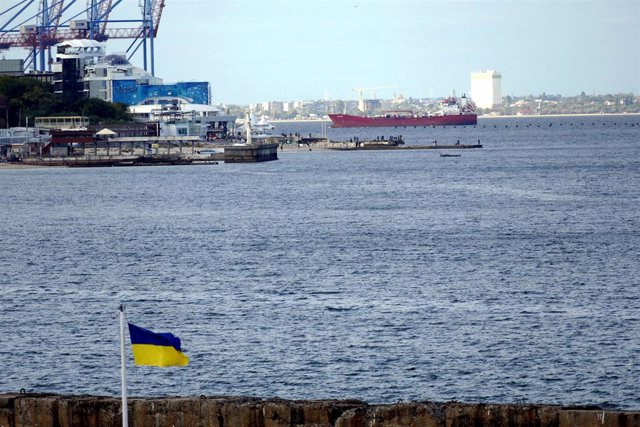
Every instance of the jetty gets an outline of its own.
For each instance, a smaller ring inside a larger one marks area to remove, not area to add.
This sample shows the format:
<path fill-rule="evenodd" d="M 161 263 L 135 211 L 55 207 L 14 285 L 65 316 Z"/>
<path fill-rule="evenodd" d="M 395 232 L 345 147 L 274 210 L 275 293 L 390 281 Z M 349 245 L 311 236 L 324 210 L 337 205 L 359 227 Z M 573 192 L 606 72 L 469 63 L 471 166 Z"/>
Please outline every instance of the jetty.
<path fill-rule="evenodd" d="M 277 152 L 279 144 L 275 143 L 265 143 L 267 144 L 245 145 L 233 145 L 224 147 L 224 163 L 242 163 L 261 162 L 277 160 Z"/>
<path fill-rule="evenodd" d="M 401 146 L 397 146 L 379 143 L 377 144 L 364 144 L 358 147 L 348 146 L 337 146 L 327 147 L 333 150 L 417 150 L 452 149 L 472 149 L 483 148 L 482 144 L 465 144 L 433 145 L 421 145 Z"/>
<path fill-rule="evenodd" d="M 85 156 L 29 158 L 22 159 L 20 162 L 15 162 L 27 166 L 71 167 L 97 167 L 142 166 L 182 165 L 194 163 L 194 159 L 184 157 L 177 155 L 164 155 L 150 156 Z"/>
<path fill-rule="evenodd" d="M 401 136 L 385 138 L 379 138 L 363 140 L 357 137 L 352 138 L 346 141 L 341 141 L 331 140 L 327 138 L 302 138 L 292 142 L 299 147 L 313 149 L 319 149 L 345 151 L 370 150 L 432 150 L 445 149 L 449 150 L 466 149 L 473 149 L 484 148 L 479 139 L 475 144 L 461 144 L 459 140 L 451 144 L 441 144 L 434 140 L 431 144 L 415 145 L 405 145 L 405 142 Z M 283 142 L 280 147 L 286 146 L 287 142 Z"/>
<path fill-rule="evenodd" d="M 197 150 L 193 148 L 192 153 L 177 152 L 172 154 L 169 149 L 159 152 L 149 153 L 143 150 L 143 154 L 132 152 L 128 154 L 95 154 L 73 155 L 37 156 L 21 157 L 8 163 L 18 166 L 59 167 L 123 167 L 146 166 L 189 165 L 212 165 L 222 161 L 226 163 L 248 163 L 278 160 L 277 154 L 278 144 L 237 144 Z"/>
<path fill-rule="evenodd" d="M 640 425 L 640 412 L 623 411 L 595 406 L 566 406 L 525 403 L 514 404 L 498 403 L 428 402 L 397 402 L 389 404 L 372 404 L 359 400 L 288 400 L 277 398 L 210 396 L 201 395 L 191 397 L 129 398 L 128 413 L 129 426 L 138 427 L 172 426 L 179 427 L 204 426 L 233 427 L 354 427 L 381 426 L 410 427 L 422 426 L 445 427 L 485 427 L 500 426 L 523 427 L 636 427 Z M 23 393 L 0 394 L 0 425 L 11 427 L 44 426 L 72 427 L 77 426 L 100 427 L 122 427 L 121 400 L 115 397 L 95 396 L 70 396 L 50 394 Z"/>

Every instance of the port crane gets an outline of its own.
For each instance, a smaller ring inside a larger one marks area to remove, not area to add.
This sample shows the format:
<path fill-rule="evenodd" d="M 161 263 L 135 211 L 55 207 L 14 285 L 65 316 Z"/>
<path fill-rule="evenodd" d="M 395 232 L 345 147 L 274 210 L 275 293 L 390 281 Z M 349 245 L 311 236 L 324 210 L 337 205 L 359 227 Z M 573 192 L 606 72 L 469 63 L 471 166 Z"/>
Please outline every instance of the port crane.
<path fill-rule="evenodd" d="M 4 10 L 0 10 L 0 50 L 20 47 L 29 50 L 25 68 L 32 67 L 35 71 L 44 72 L 47 65 L 50 72 L 52 60 L 51 51 L 52 46 L 65 40 L 84 39 L 103 41 L 110 39 L 134 39 L 127 50 L 128 60 L 143 46 L 143 68 L 155 76 L 154 40 L 157 35 L 165 0 L 138 0 L 142 16 L 134 19 L 118 20 L 110 20 L 110 13 L 125 0 L 86 0 L 86 8 L 68 17 L 71 8 L 78 0 L 21 0 Z M 114 27 L 110 24 L 127 25 L 138 24 L 131 26 Z M 35 15 L 33 11 L 36 1 L 38 6 Z M 87 19 L 79 19 L 85 12 Z"/>

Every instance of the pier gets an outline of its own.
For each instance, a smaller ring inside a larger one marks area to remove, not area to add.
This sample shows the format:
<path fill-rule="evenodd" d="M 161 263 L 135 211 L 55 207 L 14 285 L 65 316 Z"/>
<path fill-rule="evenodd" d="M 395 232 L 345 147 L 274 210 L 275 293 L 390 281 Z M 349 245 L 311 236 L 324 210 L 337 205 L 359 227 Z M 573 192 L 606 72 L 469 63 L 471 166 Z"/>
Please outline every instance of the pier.
<path fill-rule="evenodd" d="M 224 147 L 224 163 L 245 163 L 271 161 L 279 159 L 277 158 L 278 143 L 271 143 L 270 144 L 248 145 L 233 145 Z"/>
<path fill-rule="evenodd" d="M 277 154 L 278 144 L 256 144 L 254 145 L 239 145 L 205 148 L 200 150 L 192 149 L 193 153 L 189 154 L 180 152 L 172 154 L 169 147 L 163 152 L 156 148 L 155 153 L 147 154 L 120 154 L 116 155 L 104 154 L 93 154 L 78 156 L 28 157 L 11 163 L 16 165 L 27 166 L 52 167 L 116 167 L 141 166 L 190 165 L 203 165 L 216 164 L 220 161 L 227 163 L 248 163 L 278 160 Z"/>
<path fill-rule="evenodd" d="M 450 149 L 470 149 L 483 148 L 482 144 L 459 144 L 437 145 L 422 145 L 402 146 L 398 146 L 383 144 L 365 144 L 358 147 L 345 146 L 335 147 L 329 147 L 330 149 L 337 150 L 417 150 Z"/>
<path fill-rule="evenodd" d="M 640 412 L 629 412 L 605 409 L 597 406 L 583 407 L 568 407 L 540 404 L 507 404 L 444 402 L 399 402 L 391 404 L 371 404 L 358 400 L 286 400 L 277 398 L 267 399 L 252 397 L 200 397 L 128 398 L 128 422 L 131 427 L 173 426 L 178 427 L 206 426 L 233 427 L 381 427 L 386 426 L 405 427 L 468 427 L 510 426 L 515 427 L 640 427 Z M 122 426 L 121 401 L 118 397 L 74 396 L 23 393 L 19 394 L 0 394 L 0 426 L 12 427 L 43 426 L 72 427 L 118 427 Z"/>
<path fill-rule="evenodd" d="M 319 149 L 345 151 L 368 150 L 422 150 L 445 149 L 449 150 L 456 149 L 473 149 L 484 148 L 479 139 L 476 144 L 462 144 L 458 141 L 452 144 L 442 144 L 434 141 L 429 145 L 406 145 L 401 136 L 396 137 L 380 138 L 366 140 L 362 140 L 356 137 L 346 141 L 336 141 L 325 138 L 304 138 L 294 142 L 293 147 L 313 149 Z M 282 149 L 293 144 L 281 144 Z"/>
<path fill-rule="evenodd" d="M 33 158 L 23 159 L 20 163 L 26 166 L 74 167 L 92 167 L 145 166 L 180 165 L 191 164 L 195 163 L 194 159 L 175 155 L 139 156 L 98 156 L 66 157 L 38 158 Z"/>

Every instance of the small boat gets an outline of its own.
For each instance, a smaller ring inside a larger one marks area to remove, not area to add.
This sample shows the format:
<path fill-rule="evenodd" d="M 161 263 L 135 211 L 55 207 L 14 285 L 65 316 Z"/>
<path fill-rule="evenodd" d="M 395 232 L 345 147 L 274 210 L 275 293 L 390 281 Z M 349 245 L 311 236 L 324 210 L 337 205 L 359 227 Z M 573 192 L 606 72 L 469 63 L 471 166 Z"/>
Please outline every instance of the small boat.
<path fill-rule="evenodd" d="M 272 130 L 276 127 L 271 123 L 270 123 L 266 117 L 262 116 L 259 120 L 255 121 L 252 117 L 252 123 L 254 130 Z"/>
<path fill-rule="evenodd" d="M 441 152 L 440 157 L 461 157 L 461 155 L 459 154 L 454 154 L 442 153 Z"/>

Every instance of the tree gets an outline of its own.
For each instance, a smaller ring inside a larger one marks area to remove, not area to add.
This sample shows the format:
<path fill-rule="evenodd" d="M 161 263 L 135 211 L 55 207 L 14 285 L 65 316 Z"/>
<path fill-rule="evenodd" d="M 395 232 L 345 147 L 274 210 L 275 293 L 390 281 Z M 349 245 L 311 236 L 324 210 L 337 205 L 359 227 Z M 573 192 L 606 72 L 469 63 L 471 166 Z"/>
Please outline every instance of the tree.
<path fill-rule="evenodd" d="M 8 109 L 9 121 L 9 126 L 18 126 L 24 117 L 30 117 L 51 115 L 59 111 L 61 107 L 61 103 L 58 97 L 53 93 L 53 89 L 50 84 L 31 78 L 0 77 L 0 105 Z"/>
<path fill-rule="evenodd" d="M 132 122 L 132 117 L 126 104 L 118 103 L 112 103 L 93 98 L 78 100 L 70 104 L 64 103 L 62 98 L 54 93 L 52 85 L 30 77 L 0 77 L 0 110 L 6 109 L 0 112 L 8 114 L 9 118 L 9 126 L 19 126 L 26 116 L 31 118 L 49 116 L 72 115 L 88 115 L 91 123 L 108 122 Z M 4 123 L 4 114 L 0 121 Z"/>
<path fill-rule="evenodd" d="M 117 122 L 119 123 L 132 121 L 132 116 L 128 111 L 128 107 L 126 104 L 118 103 L 111 103 L 95 98 L 81 99 L 72 105 L 72 109 L 75 114 L 88 116 L 91 123 L 95 123 L 108 122 L 112 123 Z"/>

